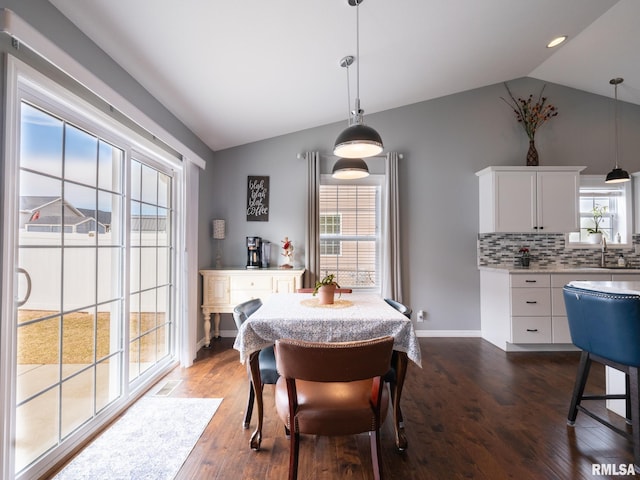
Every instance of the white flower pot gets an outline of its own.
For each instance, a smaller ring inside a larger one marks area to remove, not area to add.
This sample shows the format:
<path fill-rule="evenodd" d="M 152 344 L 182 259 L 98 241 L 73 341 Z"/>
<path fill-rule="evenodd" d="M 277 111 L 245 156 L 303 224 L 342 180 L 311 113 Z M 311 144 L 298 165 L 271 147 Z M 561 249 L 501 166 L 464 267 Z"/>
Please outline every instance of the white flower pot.
<path fill-rule="evenodd" d="M 598 244 L 602 243 L 603 234 L 599 232 L 600 233 L 591 233 L 588 235 L 588 239 L 589 243 L 594 244 Z"/>

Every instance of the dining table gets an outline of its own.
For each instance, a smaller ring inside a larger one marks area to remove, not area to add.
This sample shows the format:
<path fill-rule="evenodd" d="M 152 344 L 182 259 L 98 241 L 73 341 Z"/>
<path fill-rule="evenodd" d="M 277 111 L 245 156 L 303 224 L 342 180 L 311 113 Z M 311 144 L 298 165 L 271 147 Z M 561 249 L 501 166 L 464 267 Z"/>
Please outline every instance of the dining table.
<path fill-rule="evenodd" d="M 240 361 L 248 366 L 255 394 L 257 413 L 257 426 L 251 437 L 250 445 L 253 450 L 259 450 L 262 438 L 263 403 L 259 363 L 259 350 L 275 344 L 276 340 L 283 338 L 319 342 L 348 342 L 390 336 L 394 338 L 394 352 L 392 364 L 396 374 L 395 388 L 392 393 L 395 440 L 396 447 L 401 451 L 406 449 L 408 445 L 405 433 L 400 401 L 409 361 L 421 368 L 421 351 L 411 320 L 387 303 L 383 298 L 375 294 L 357 292 L 339 295 L 332 304 L 322 306 L 312 293 L 276 293 L 265 299 L 264 304 L 242 324 L 235 340 L 234 347 L 240 354 Z"/>

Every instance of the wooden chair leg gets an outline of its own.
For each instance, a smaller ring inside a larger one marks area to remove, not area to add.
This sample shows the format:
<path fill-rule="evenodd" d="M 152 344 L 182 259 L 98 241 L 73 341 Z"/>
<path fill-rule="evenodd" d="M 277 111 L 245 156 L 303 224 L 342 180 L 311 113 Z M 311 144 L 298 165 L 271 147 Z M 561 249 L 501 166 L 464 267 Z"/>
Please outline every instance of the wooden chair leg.
<path fill-rule="evenodd" d="M 371 453 L 373 470 L 375 480 L 382 480 L 383 476 L 382 470 L 382 466 L 381 449 L 380 440 L 379 429 L 377 429 L 369 432 L 371 449 Z"/>
<path fill-rule="evenodd" d="M 575 384 L 568 416 L 567 425 L 574 426 L 578 411 L 578 406 L 580 403 L 583 396 L 591 364 L 590 356 L 588 352 L 582 351 Z"/>
<path fill-rule="evenodd" d="M 243 426 L 244 429 L 249 429 L 250 425 L 254 403 L 255 395 L 252 381 L 249 381 L 249 392 L 247 406 Z"/>
<path fill-rule="evenodd" d="M 625 419 L 627 424 L 631 426 L 631 422 L 632 411 L 630 393 L 630 380 L 629 373 L 625 373 Z"/>
<path fill-rule="evenodd" d="M 633 367 L 629 366 L 629 392 L 631 407 L 632 441 L 633 443 L 634 461 L 634 468 L 637 473 L 640 473 L 640 391 L 638 367 Z"/>
<path fill-rule="evenodd" d="M 299 444 L 300 434 L 297 432 L 291 432 L 290 437 L 290 453 L 289 476 L 289 480 L 297 480 L 298 467 L 299 451 Z"/>

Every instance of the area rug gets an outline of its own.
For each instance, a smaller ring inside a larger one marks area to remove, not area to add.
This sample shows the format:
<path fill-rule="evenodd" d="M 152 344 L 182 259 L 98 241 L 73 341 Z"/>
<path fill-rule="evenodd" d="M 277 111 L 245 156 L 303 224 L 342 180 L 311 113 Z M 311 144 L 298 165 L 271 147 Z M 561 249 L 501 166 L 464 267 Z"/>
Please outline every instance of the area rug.
<path fill-rule="evenodd" d="M 219 406 L 223 399 L 217 399 L 158 397 L 147 395 L 134 404 L 123 416 L 90 444 L 67 465 L 54 479 L 59 480 L 121 480 L 169 480 L 174 478 Z"/>

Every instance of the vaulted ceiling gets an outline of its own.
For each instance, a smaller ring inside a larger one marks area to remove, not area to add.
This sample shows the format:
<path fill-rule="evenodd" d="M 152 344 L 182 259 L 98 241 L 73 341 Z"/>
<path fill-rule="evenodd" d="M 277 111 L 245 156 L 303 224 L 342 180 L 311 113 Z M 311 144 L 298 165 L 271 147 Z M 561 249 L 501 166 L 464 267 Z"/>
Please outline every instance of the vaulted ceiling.
<path fill-rule="evenodd" d="M 137 80 L 214 151 L 347 119 L 348 111 L 346 70 L 338 66 L 342 56 L 356 53 L 356 9 L 345 0 L 253 0 L 235 1 L 205 0 L 49 0 L 62 13 Z M 365 0 L 360 6 L 360 96 L 365 115 L 525 76 L 529 76 L 606 96 L 614 96 L 609 80 L 618 76 L 626 79 L 617 92 L 620 99 L 640 105 L 640 0 Z M 545 45 L 557 35 L 568 35 L 568 41 L 553 50 Z M 350 68 L 352 107 L 356 89 L 356 64 Z"/>

